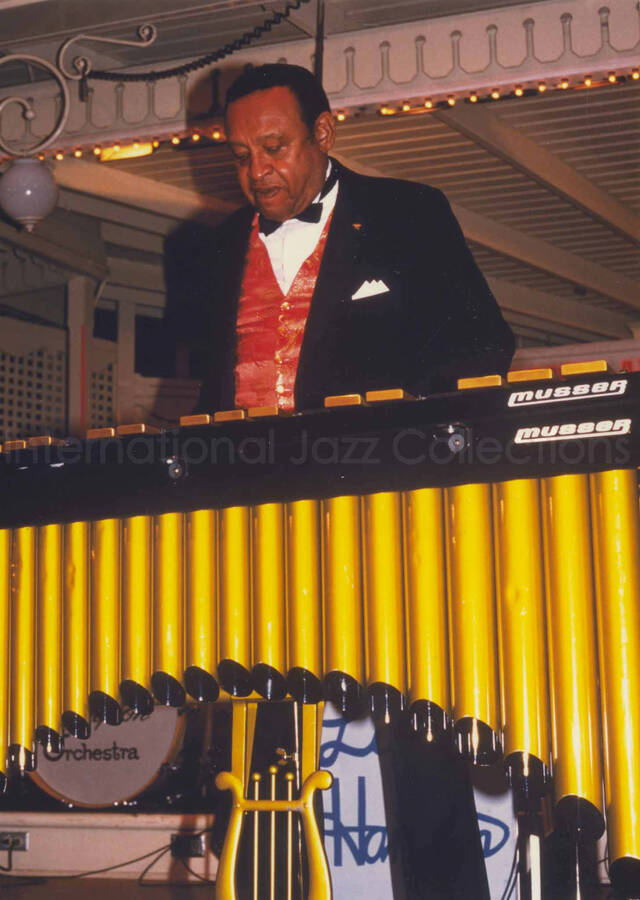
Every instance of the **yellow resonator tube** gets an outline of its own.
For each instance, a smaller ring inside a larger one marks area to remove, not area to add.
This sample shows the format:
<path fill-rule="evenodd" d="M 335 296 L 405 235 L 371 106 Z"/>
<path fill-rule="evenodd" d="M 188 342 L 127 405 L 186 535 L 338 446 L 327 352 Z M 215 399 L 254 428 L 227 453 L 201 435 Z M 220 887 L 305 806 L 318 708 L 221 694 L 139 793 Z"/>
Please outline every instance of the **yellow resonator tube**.
<path fill-rule="evenodd" d="M 591 475 L 595 553 L 601 688 L 604 746 L 605 791 L 608 843 L 612 877 L 619 888 L 637 886 L 640 875 L 640 531 L 637 476 L 634 470 L 614 470 Z"/>
<path fill-rule="evenodd" d="M 252 539 L 253 571 L 253 683 L 256 690 L 267 699 L 282 700 L 286 694 L 285 578 L 284 518 L 283 504 L 269 503 L 255 506 L 252 511 L 253 534 Z"/>
<path fill-rule="evenodd" d="M 184 574 L 183 569 L 184 551 L 183 515 L 179 513 L 168 513 L 154 517 L 154 579 L 153 622 L 154 626 L 152 691 L 159 702 L 166 705 L 179 706 L 185 702 L 185 692 L 181 682 L 184 669 Z"/>
<path fill-rule="evenodd" d="M 59 749 L 62 711 L 62 617 L 63 571 L 62 565 L 63 525 L 52 524 L 38 528 L 37 601 L 37 723 L 36 738 L 41 744 L 54 750 Z"/>
<path fill-rule="evenodd" d="M 496 549 L 498 563 L 498 600 L 500 631 L 501 704 L 505 760 L 516 796 L 527 806 L 530 798 L 537 810 L 543 791 L 543 785 L 550 775 L 551 745 L 545 619 L 544 566 L 539 482 L 533 478 L 499 483 L 495 489 Z"/>
<path fill-rule="evenodd" d="M 10 682 L 9 678 L 10 666 L 10 647 L 12 642 L 10 609 L 11 605 L 10 571 L 11 533 L 8 529 L 1 529 L 0 534 L 0 794 L 6 789 L 8 772 L 8 761 L 6 757 L 6 753 L 9 742 L 9 732 Z"/>
<path fill-rule="evenodd" d="M 251 692 L 251 557 L 249 509 L 245 507 L 228 507 L 219 512 L 219 556 L 220 578 L 219 611 L 219 657 L 218 674 L 222 687 L 234 696 L 248 696 Z"/>
<path fill-rule="evenodd" d="M 118 724 L 121 718 L 121 711 L 118 701 L 120 681 L 121 626 L 120 605 L 120 521 L 116 519 L 93 521 L 91 539 L 92 577 L 91 594 L 91 685 L 90 704 L 92 715 L 108 724 Z"/>
<path fill-rule="evenodd" d="M 362 685 L 365 677 L 363 642 L 363 616 L 361 560 L 360 498 L 355 496 L 343 496 L 325 500 L 323 506 L 325 580 L 324 585 L 324 653 L 327 692 L 330 699 L 345 712 L 357 712 L 363 705 Z"/>
<path fill-rule="evenodd" d="M 122 665 L 120 690 L 124 704 L 140 714 L 149 714 L 154 707 L 149 689 L 150 685 L 152 653 L 151 643 L 152 547 L 152 522 L 149 516 L 138 516 L 125 519 L 122 524 Z"/>
<path fill-rule="evenodd" d="M 12 640 L 11 657 L 11 683 L 12 687 L 9 735 L 10 746 L 9 753 L 11 765 L 22 771 L 33 770 L 35 761 L 34 750 L 35 720 L 35 680 L 36 664 L 35 643 L 36 611 L 36 529 L 32 527 L 23 527 L 15 530 L 13 534 L 11 569 L 11 630 Z"/>
<path fill-rule="evenodd" d="M 470 484 L 447 489 L 449 539 L 451 632 L 453 687 L 453 706 L 459 750 L 475 762 L 488 763 L 499 757 L 501 749 L 498 734 L 500 715 L 494 586 L 494 561 L 493 556 L 491 486 L 483 484 Z"/>
<path fill-rule="evenodd" d="M 322 582 L 321 557 L 320 505 L 318 501 L 304 500 L 287 504 L 288 632 L 288 668 L 287 687 L 293 697 L 302 702 L 319 702 L 322 698 L 322 641 L 321 586 Z"/>
<path fill-rule="evenodd" d="M 597 685 L 596 632 L 595 628 L 588 476 L 569 474 L 546 479 L 544 484 L 546 562 L 548 587 L 548 622 L 550 653 L 554 774 L 557 811 L 571 826 L 582 828 L 595 839 L 601 834 L 604 826 L 602 811 L 602 768 L 600 744 L 600 721 Z"/>
<path fill-rule="evenodd" d="M 444 730 L 450 710 L 448 636 L 443 504 L 443 491 L 437 487 L 406 492 L 404 501 L 405 566 L 406 570 L 408 657 L 409 699 L 416 724 L 422 727 L 428 740 L 433 740 Z"/>
<path fill-rule="evenodd" d="M 365 570 L 365 597 L 367 652 L 367 683 L 373 714 L 388 721 L 391 712 L 403 708 L 406 686 L 404 624 L 402 513 L 401 494 L 384 492 L 365 496 L 363 503 L 365 534 L 364 548 Z"/>
<path fill-rule="evenodd" d="M 219 687 L 214 676 L 217 662 L 217 612 L 216 608 L 217 580 L 217 514 L 215 510 L 199 510 L 186 515 L 186 556 L 185 560 L 186 576 L 186 648 L 184 682 L 188 693 L 195 699 L 203 701 L 215 701 L 219 695 Z"/>
<path fill-rule="evenodd" d="M 74 522 L 64 527 L 64 557 L 63 638 L 64 658 L 62 720 L 67 731 L 75 737 L 86 739 L 90 732 L 89 696 L 90 668 L 90 609 L 89 605 L 90 583 L 89 573 L 90 527 L 89 522 Z"/>

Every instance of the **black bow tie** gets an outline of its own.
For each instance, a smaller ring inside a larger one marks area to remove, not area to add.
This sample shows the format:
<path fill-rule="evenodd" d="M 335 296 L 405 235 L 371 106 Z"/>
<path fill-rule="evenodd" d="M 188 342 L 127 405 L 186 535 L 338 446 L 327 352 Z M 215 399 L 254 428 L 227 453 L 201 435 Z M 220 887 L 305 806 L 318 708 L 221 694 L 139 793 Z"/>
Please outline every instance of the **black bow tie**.
<path fill-rule="evenodd" d="M 322 201 L 312 203 L 298 214 L 292 218 L 305 222 L 314 223 L 318 223 L 321 218 L 323 206 Z M 268 236 L 277 230 L 283 223 L 278 221 L 268 219 L 261 214 L 259 216 L 259 231 L 266 236 Z"/>
<path fill-rule="evenodd" d="M 329 176 L 326 180 L 320 195 L 320 199 L 310 204 L 298 214 L 292 218 L 305 222 L 317 224 L 321 218 L 323 206 L 322 200 L 326 197 L 338 180 L 338 172 L 335 164 L 332 164 L 331 170 Z M 266 236 L 268 236 L 277 230 L 284 223 L 269 219 L 260 214 L 259 217 L 259 231 Z"/>

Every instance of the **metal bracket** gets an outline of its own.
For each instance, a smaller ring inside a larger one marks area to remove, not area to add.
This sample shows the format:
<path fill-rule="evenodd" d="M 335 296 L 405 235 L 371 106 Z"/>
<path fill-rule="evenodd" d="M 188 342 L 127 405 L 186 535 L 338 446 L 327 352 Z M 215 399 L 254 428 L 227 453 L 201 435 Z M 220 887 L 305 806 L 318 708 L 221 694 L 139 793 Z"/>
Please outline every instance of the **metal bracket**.
<path fill-rule="evenodd" d="M 74 72 L 67 69 L 64 62 L 65 55 L 70 47 L 78 41 L 89 41 L 105 43 L 121 46 L 146 47 L 154 43 L 157 37 L 157 28 L 151 24 L 144 24 L 137 27 L 138 40 L 126 40 L 93 35 L 82 33 L 74 36 L 63 43 L 60 48 L 57 55 L 57 65 L 60 71 L 70 80 L 81 80 L 87 77 L 92 68 L 90 60 L 84 56 L 75 57 L 72 62 Z"/>

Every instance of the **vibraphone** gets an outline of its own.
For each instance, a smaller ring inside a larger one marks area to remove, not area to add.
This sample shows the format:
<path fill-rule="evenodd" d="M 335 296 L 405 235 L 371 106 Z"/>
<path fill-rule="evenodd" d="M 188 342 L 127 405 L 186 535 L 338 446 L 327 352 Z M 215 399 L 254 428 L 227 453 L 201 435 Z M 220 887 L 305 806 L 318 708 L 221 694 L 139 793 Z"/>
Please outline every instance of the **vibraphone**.
<path fill-rule="evenodd" d="M 317 873 L 309 897 L 328 896 L 328 875 L 310 806 L 313 791 L 331 782 L 307 760 L 298 799 L 259 801 L 249 782 L 247 748 L 255 723 L 255 709 L 241 698 L 293 699 L 301 705 L 308 746 L 318 753 L 310 710 L 326 697 L 353 714 L 367 702 L 375 715 L 392 716 L 408 704 L 427 740 L 454 738 L 461 753 L 480 764 L 504 757 L 518 810 L 537 809 L 546 785 L 552 781 L 557 815 L 595 840 L 607 822 L 611 880 L 624 890 L 640 890 L 640 545 L 637 468 L 640 463 L 640 374 L 609 375 L 600 364 L 564 366 L 559 381 L 547 370 L 511 373 L 507 385 L 496 376 L 462 382 L 457 393 L 414 400 L 395 390 L 330 400 L 326 410 L 285 416 L 270 408 L 185 418 L 179 429 L 157 433 L 140 425 L 98 430 L 82 441 L 42 438 L 6 443 L 0 457 L 0 740 L 3 772 L 35 766 L 37 744 L 58 744 L 63 727 L 76 736 L 87 734 L 92 715 L 116 724 L 122 704 L 146 712 L 155 702 L 181 706 L 187 694 L 196 700 L 231 699 L 234 710 L 232 772 L 218 777 L 234 793 L 235 805 L 219 875 L 221 897 L 234 897 L 234 868 L 243 817 L 253 811 L 301 813 Z"/>

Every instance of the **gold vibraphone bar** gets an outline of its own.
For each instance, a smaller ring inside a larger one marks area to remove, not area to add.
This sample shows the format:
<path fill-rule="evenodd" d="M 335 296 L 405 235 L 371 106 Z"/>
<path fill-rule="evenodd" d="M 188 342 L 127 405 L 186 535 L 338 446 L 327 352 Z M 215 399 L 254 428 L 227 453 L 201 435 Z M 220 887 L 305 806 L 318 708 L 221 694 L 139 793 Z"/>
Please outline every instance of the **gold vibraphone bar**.
<path fill-rule="evenodd" d="M 328 496 L 31 525 L 0 529 L 0 737 L 4 775 L 12 765 L 28 771 L 36 765 L 36 745 L 58 742 L 64 725 L 75 735 L 88 732 L 91 714 L 117 723 L 121 704 L 147 710 L 153 701 L 180 706 L 188 695 L 197 700 L 248 696 L 254 691 L 268 700 L 294 699 L 308 705 L 327 697 L 349 711 L 368 698 L 374 713 L 388 715 L 408 704 L 429 741 L 452 727 L 460 752 L 478 764 L 503 757 L 515 790 L 531 777 L 552 785 L 557 813 L 596 839 L 607 825 L 611 870 L 624 883 L 634 883 L 640 869 L 640 521 L 637 467 L 624 466 L 587 471 L 546 471 L 542 477 L 501 477 L 435 486 L 344 492 Z"/>

